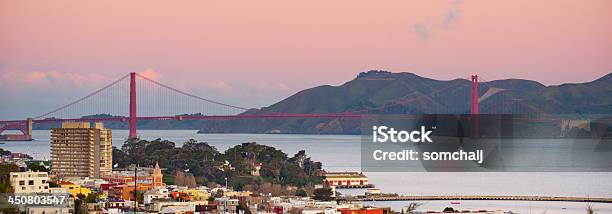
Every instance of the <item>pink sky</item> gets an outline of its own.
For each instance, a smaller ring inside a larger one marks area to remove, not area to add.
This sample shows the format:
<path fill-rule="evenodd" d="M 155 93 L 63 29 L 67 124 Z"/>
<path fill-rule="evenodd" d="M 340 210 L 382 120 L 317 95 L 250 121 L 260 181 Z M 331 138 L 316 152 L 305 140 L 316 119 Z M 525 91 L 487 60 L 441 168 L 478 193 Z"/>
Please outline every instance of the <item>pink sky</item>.
<path fill-rule="evenodd" d="M 299 1 L 275 0 L 271 1 L 146 1 L 113 2 L 99 1 L 0 1 L 0 97 L 4 103 L 0 108 L 0 118 L 20 118 L 47 110 L 83 95 L 129 72 L 143 72 L 152 77 L 202 96 L 247 107 L 259 107 L 268 105 L 305 88 L 325 84 L 338 85 L 355 77 L 359 72 L 374 69 L 411 72 L 436 79 L 466 78 L 475 72 L 487 80 L 510 78 L 532 79 L 547 84 L 591 81 L 612 71 L 612 0 L 574 1 L 495 1 L 481 0 L 459 1 Z M 44 103 L 35 101 L 40 97 L 47 97 Z"/>

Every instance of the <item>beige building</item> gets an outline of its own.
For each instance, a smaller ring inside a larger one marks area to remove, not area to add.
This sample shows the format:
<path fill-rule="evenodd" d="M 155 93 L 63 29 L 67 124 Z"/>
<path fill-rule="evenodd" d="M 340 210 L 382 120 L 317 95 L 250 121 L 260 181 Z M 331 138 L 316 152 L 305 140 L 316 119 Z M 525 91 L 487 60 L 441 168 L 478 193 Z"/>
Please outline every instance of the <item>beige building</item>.
<path fill-rule="evenodd" d="M 358 188 L 369 187 L 368 178 L 364 174 L 357 172 L 326 172 L 324 175 L 324 180 L 329 186 L 341 188 Z"/>
<path fill-rule="evenodd" d="M 47 172 L 36 172 L 28 171 L 26 172 L 10 172 L 10 180 L 11 186 L 15 193 L 49 193 L 49 183 L 48 185 L 49 178 Z"/>
<path fill-rule="evenodd" d="M 54 176 L 61 177 L 85 177 L 100 178 L 104 175 L 110 174 L 112 170 L 112 131 L 109 129 L 105 129 L 103 123 L 95 123 L 91 128 L 89 122 L 64 122 L 61 128 L 53 128 L 51 131 L 51 172 Z"/>

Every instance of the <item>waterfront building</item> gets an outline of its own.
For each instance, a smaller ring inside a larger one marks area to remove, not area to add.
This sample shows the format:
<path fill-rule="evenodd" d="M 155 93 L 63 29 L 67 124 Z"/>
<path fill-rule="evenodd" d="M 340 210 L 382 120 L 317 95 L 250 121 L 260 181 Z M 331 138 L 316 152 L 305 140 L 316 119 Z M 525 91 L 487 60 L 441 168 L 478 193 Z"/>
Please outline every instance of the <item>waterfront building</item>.
<path fill-rule="evenodd" d="M 367 196 L 382 195 L 382 193 L 381 189 L 377 188 L 368 188 L 365 193 L 366 197 Z"/>
<path fill-rule="evenodd" d="M 368 179 L 363 173 L 355 172 L 324 172 L 325 181 L 328 185 L 332 187 L 345 188 L 362 188 L 369 187 Z"/>
<path fill-rule="evenodd" d="M 53 175 L 61 178 L 70 177 L 86 177 L 99 178 L 112 172 L 112 130 L 104 128 L 103 123 L 95 123 L 92 128 L 89 122 L 63 122 L 61 128 L 53 128 L 51 131 L 51 171 Z"/>
<path fill-rule="evenodd" d="M 356 208 L 358 209 L 352 208 L 343 208 L 337 210 L 342 214 L 389 214 L 391 213 L 391 209 L 388 207 L 381 208 L 375 207 L 366 207 L 362 208 Z"/>
<path fill-rule="evenodd" d="M 48 183 L 49 177 L 47 172 L 38 172 L 29 171 L 25 172 L 10 172 L 10 180 L 11 186 L 15 193 L 49 193 L 49 185 Z"/>
<path fill-rule="evenodd" d="M 304 208 L 303 210 L 302 208 L 301 214 L 340 214 L 340 213 L 337 209 L 331 208 Z"/>

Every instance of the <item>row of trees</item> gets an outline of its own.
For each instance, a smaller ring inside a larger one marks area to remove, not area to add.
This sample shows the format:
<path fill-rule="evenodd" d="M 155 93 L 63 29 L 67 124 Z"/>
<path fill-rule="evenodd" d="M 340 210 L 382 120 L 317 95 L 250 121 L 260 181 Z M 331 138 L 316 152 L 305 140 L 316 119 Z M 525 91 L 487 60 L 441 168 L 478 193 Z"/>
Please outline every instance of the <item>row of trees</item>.
<path fill-rule="evenodd" d="M 247 190 L 256 191 L 264 187 L 270 187 L 264 192 L 284 194 L 288 191 L 293 192 L 297 189 L 321 183 L 322 179 L 322 164 L 311 160 L 304 151 L 300 151 L 291 157 L 276 148 L 255 143 L 244 143 L 230 148 L 224 152 L 220 152 L 214 147 L 205 142 L 198 142 L 192 139 L 184 143 L 180 148 L 172 141 L 158 139 L 151 141 L 136 139 L 125 141 L 121 149 L 113 148 L 113 160 L 121 169 L 133 164 L 144 166 L 149 166 L 159 163 L 160 167 L 165 168 L 164 177 L 173 178 L 177 175 L 182 175 L 184 172 L 193 176 L 198 184 L 207 185 L 225 184 L 226 180 L 236 190 Z M 257 164 L 261 164 L 260 176 L 251 175 Z M 288 190 L 278 191 L 274 184 Z M 174 179 L 167 179 L 166 183 L 174 183 Z"/>

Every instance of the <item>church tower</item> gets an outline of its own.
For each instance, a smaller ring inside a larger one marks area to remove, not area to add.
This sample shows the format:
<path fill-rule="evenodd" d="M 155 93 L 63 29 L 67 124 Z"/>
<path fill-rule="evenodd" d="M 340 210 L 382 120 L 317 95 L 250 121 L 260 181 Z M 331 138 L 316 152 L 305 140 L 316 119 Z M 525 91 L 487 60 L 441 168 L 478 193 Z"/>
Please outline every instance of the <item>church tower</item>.
<path fill-rule="evenodd" d="M 163 185 L 163 175 L 158 163 L 157 162 L 154 168 L 152 173 L 151 174 L 152 182 L 153 186 L 158 187 L 164 186 Z"/>

